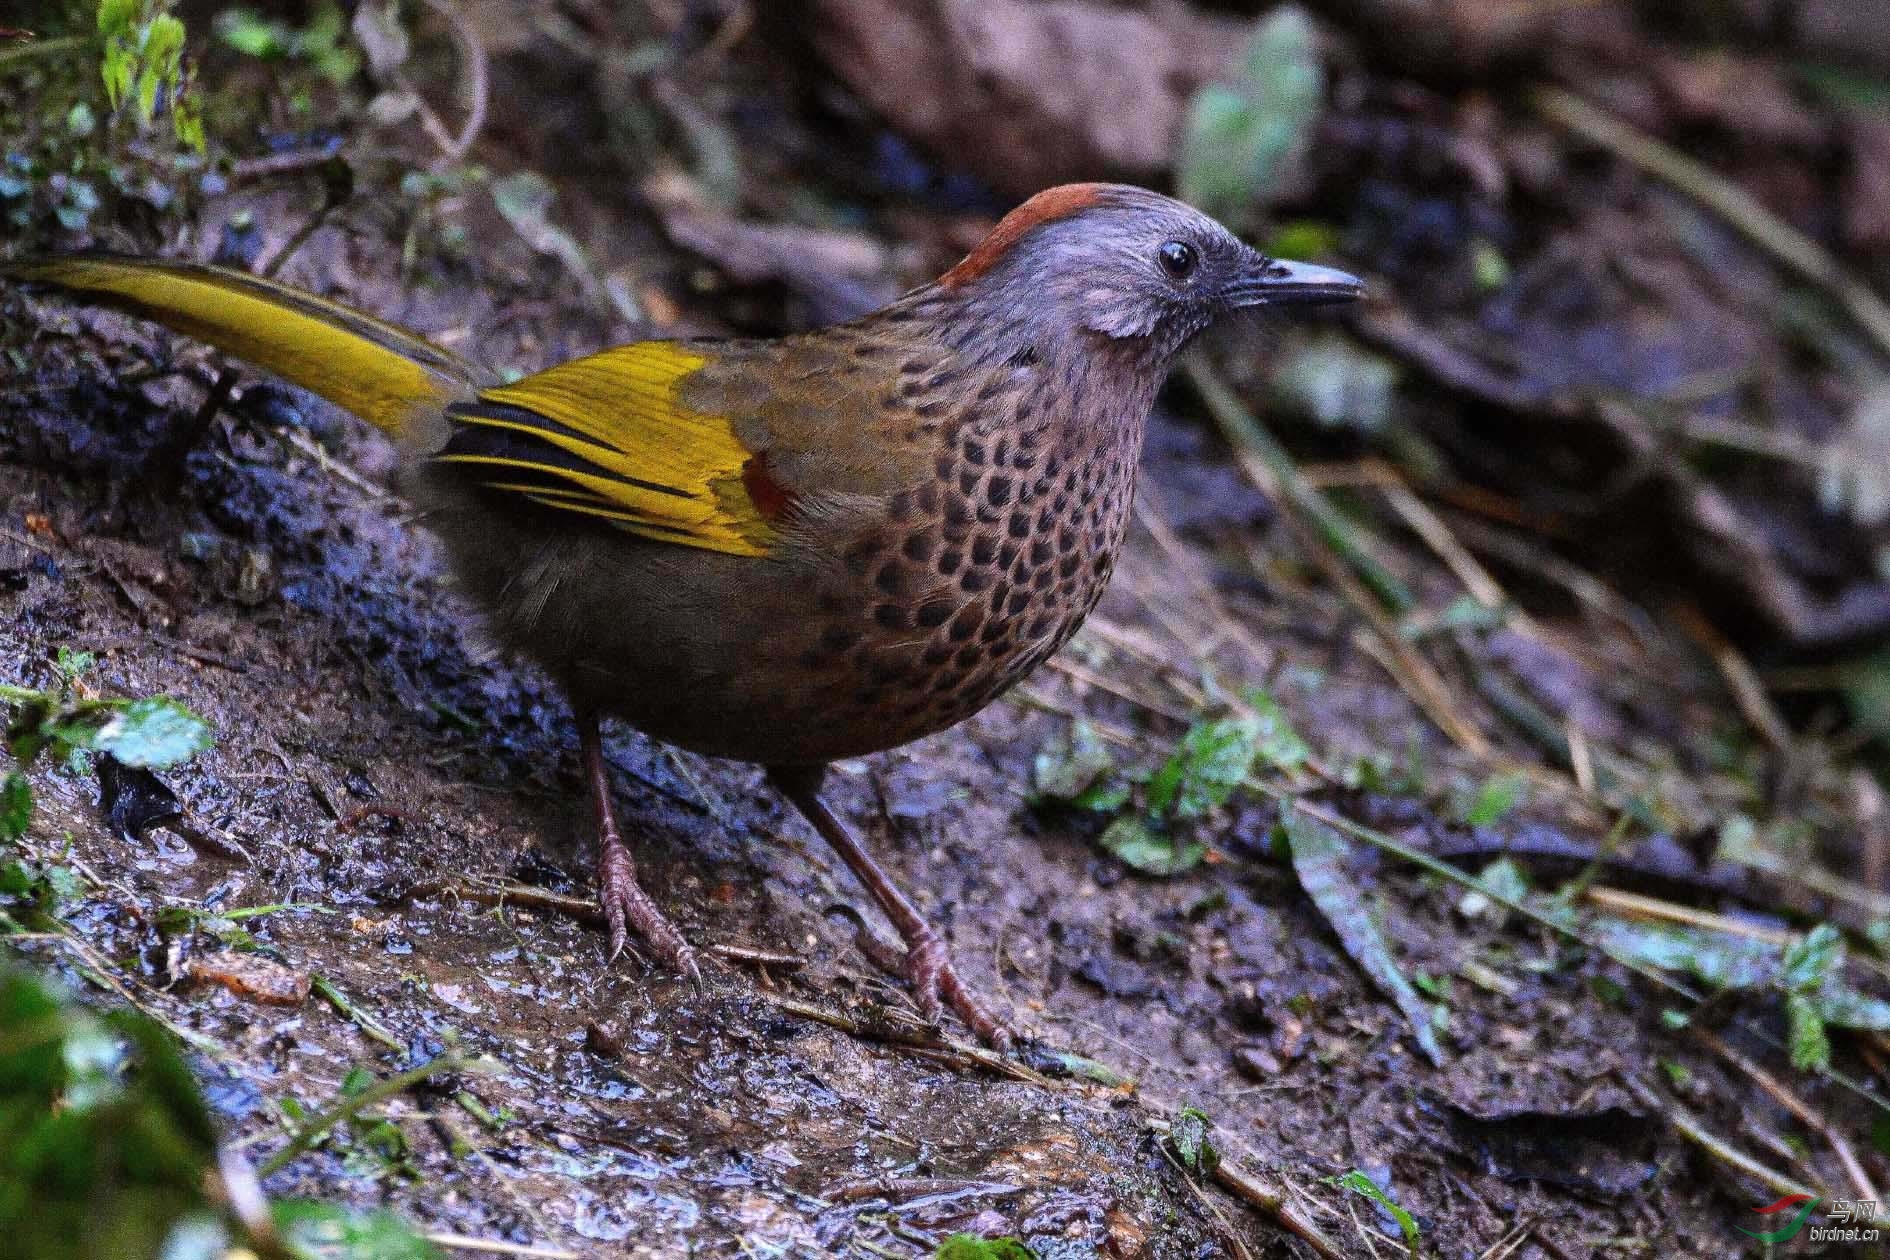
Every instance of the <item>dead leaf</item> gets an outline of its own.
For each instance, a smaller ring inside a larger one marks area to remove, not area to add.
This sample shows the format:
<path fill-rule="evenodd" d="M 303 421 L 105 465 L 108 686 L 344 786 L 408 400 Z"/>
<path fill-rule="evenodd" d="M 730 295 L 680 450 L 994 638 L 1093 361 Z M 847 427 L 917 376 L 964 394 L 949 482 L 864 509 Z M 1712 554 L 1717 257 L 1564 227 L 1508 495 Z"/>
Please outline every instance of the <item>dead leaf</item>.
<path fill-rule="evenodd" d="M 815 48 L 841 78 L 904 134 L 969 165 L 991 183 L 1019 196 L 1065 180 L 1115 175 L 1144 178 L 1168 168 L 1187 102 L 1203 83 L 1231 76 L 1250 29 L 1243 23 L 1197 15 L 1175 4 L 1134 11 L 1075 0 L 816 0 Z"/>

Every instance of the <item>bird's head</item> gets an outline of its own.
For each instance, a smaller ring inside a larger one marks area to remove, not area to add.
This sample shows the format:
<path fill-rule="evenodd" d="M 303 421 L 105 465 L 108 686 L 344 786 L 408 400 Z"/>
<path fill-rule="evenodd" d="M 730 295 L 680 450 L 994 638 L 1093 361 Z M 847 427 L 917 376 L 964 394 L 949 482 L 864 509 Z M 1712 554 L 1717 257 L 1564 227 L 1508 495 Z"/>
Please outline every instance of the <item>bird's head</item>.
<path fill-rule="evenodd" d="M 1058 186 L 1037 194 L 1007 215 L 962 262 L 938 279 L 938 289 L 977 306 L 992 319 L 1034 337 L 1083 332 L 1122 344 L 1162 371 L 1185 344 L 1223 314 L 1249 307 L 1344 303 L 1363 295 L 1363 283 L 1346 273 L 1320 266 L 1272 259 L 1244 243 L 1216 221 L 1179 201 L 1133 186 L 1089 183 Z"/>

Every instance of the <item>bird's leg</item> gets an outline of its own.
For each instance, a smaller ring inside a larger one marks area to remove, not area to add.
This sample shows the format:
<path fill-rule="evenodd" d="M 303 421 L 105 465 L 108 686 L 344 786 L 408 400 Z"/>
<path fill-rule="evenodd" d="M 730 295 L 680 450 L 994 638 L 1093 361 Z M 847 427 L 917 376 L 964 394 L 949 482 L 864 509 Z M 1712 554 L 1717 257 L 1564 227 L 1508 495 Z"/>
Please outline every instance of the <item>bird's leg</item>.
<path fill-rule="evenodd" d="M 770 767 L 770 779 L 834 849 L 878 903 L 907 945 L 906 976 L 925 1019 L 936 1021 L 943 998 L 981 1040 L 999 1049 L 1007 1049 L 1013 1034 L 962 981 L 941 938 L 856 837 L 851 828 L 832 811 L 819 791 L 826 768 Z"/>
<path fill-rule="evenodd" d="M 662 962 L 696 982 L 701 981 L 695 951 L 639 883 L 634 861 L 615 819 L 598 715 L 580 710 L 578 717 L 582 763 L 598 825 L 597 883 L 599 904 L 608 924 L 611 958 L 615 958 L 626 947 L 628 928 L 632 926 Z"/>

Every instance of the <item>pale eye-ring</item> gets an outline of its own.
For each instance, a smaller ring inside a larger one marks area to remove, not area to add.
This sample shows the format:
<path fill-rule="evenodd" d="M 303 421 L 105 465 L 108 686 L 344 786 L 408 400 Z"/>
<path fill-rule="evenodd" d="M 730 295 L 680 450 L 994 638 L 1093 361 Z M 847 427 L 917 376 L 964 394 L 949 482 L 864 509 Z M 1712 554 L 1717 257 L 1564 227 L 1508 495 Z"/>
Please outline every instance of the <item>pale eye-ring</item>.
<path fill-rule="evenodd" d="M 1179 281 L 1185 280 L 1193 274 L 1199 262 L 1199 252 L 1193 245 L 1181 240 L 1170 240 L 1159 246 L 1158 259 L 1163 270 L 1172 280 Z"/>

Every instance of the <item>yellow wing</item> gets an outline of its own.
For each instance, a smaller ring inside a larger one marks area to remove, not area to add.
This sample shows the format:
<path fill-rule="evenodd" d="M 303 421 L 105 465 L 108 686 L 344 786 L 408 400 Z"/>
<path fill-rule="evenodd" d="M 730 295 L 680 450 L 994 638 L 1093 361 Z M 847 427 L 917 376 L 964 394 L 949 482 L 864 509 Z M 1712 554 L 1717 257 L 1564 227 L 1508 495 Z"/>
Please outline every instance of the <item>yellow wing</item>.
<path fill-rule="evenodd" d="M 599 518 L 640 536 L 740 555 L 764 555 L 778 536 L 773 522 L 792 502 L 769 478 L 762 456 L 736 438 L 730 418 L 691 410 L 678 399 L 683 382 L 708 362 L 707 351 L 676 342 L 644 342 L 607 350 L 479 394 L 476 400 L 445 409 L 454 430 L 435 460 L 464 468 L 482 486 L 548 507 Z"/>

